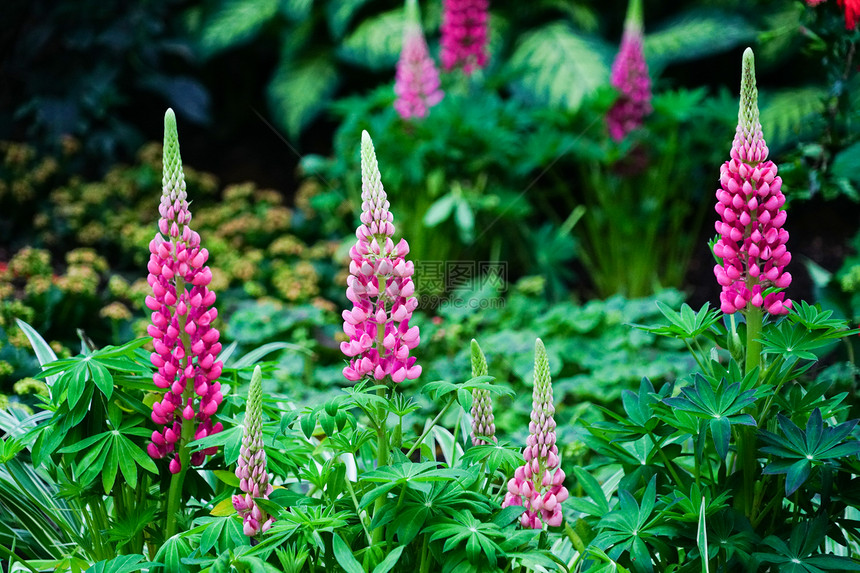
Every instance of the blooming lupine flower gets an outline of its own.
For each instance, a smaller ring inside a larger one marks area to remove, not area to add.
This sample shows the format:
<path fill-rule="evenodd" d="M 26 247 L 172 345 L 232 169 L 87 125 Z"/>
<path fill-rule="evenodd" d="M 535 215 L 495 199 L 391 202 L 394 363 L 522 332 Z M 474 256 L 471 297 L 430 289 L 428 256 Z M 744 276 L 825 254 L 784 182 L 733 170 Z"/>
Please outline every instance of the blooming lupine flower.
<path fill-rule="evenodd" d="M 545 348 L 541 340 L 537 338 L 535 348 L 535 363 L 533 397 L 533 408 L 529 425 L 530 435 L 523 453 L 526 463 L 515 471 L 514 477 L 508 482 L 508 489 L 502 507 L 515 506 L 524 506 L 525 510 L 520 520 L 523 527 L 538 529 L 542 527 L 542 521 L 550 526 L 559 526 L 562 521 L 562 502 L 570 496 L 563 484 L 565 474 L 561 468 L 556 443 L 556 424 L 553 417 L 554 408 L 550 372 Z"/>
<path fill-rule="evenodd" d="M 468 76 L 475 70 L 485 67 L 487 62 L 488 14 L 489 0 L 444 0 L 441 33 L 441 60 L 444 68 L 447 72 L 456 67 L 461 67 Z"/>
<path fill-rule="evenodd" d="M 404 119 L 427 117 L 430 108 L 442 101 L 443 93 L 439 88 L 439 75 L 434 62 L 430 56 L 424 36 L 418 21 L 417 8 L 414 0 L 408 6 L 411 17 L 404 30 L 403 48 L 397 66 L 395 89 L 397 97 L 394 106 L 399 115 Z"/>
<path fill-rule="evenodd" d="M 846 29 L 850 30 L 854 30 L 860 20 L 860 0 L 836 0 L 839 7 L 844 8 L 845 12 Z M 826 0 L 806 0 L 806 4 L 811 7 L 814 7 L 824 2 Z"/>
<path fill-rule="evenodd" d="M 630 0 L 620 49 L 612 66 L 611 85 L 619 92 L 619 96 L 607 115 L 607 124 L 610 135 L 616 141 L 622 140 L 628 133 L 642 124 L 643 118 L 652 111 L 651 100 L 650 80 L 643 50 L 642 13 L 641 0 Z"/>
<path fill-rule="evenodd" d="M 490 392 L 485 389 L 473 389 L 473 403 L 471 408 L 472 424 L 471 438 L 473 445 L 487 445 L 491 442 L 496 442 L 495 433 L 495 427 Z M 472 339 L 471 346 L 472 377 L 488 376 L 488 368 L 486 359 L 477 341 Z"/>
<path fill-rule="evenodd" d="M 362 206 L 361 223 L 356 231 L 357 242 L 350 250 L 350 275 L 348 279 L 347 297 L 353 304 L 353 308 L 342 312 L 344 331 L 350 341 L 341 343 L 341 350 L 351 360 L 342 372 L 346 378 L 354 382 L 369 375 L 379 382 L 389 376 L 397 383 L 420 376 L 421 368 L 408 353 L 419 345 L 419 328 L 408 324 L 418 302 L 414 296 L 413 263 L 404 259 L 410 248 L 403 238 L 396 246 L 392 239 L 395 230 L 386 195 L 382 185 L 373 145 L 368 132 L 362 134 L 361 155 L 362 177 Z"/>
<path fill-rule="evenodd" d="M 722 262 L 713 268 L 717 279 L 722 288 L 720 297 L 722 312 L 731 313 L 746 309 L 748 305 L 762 308 L 772 314 L 786 314 L 793 304 L 786 299 L 783 292 L 767 292 L 773 287 L 784 289 L 790 285 L 792 278 L 784 269 L 792 258 L 785 245 L 790 235 L 783 227 L 786 220 L 785 198 L 781 190 L 782 180 L 777 175 L 777 166 L 767 159 L 768 152 L 759 120 L 753 51 L 748 48 L 743 55 L 743 74 L 740 100 L 739 121 L 731 151 L 731 159 L 721 167 L 721 188 L 716 192 L 717 202 L 715 209 L 721 218 L 715 225 L 720 236 L 714 247 L 714 253 Z"/>
<path fill-rule="evenodd" d="M 274 488 L 269 482 L 269 476 L 266 470 L 266 455 L 264 450 L 262 426 L 262 371 L 257 365 L 252 376 L 243 427 L 243 437 L 235 475 L 240 481 L 240 488 L 245 495 L 233 495 L 232 500 L 233 506 L 243 519 L 243 530 L 246 536 L 251 537 L 268 530 L 274 520 L 255 502 L 255 498 L 268 498 Z"/>
<path fill-rule="evenodd" d="M 838 5 L 844 8 L 845 12 L 846 29 L 850 30 L 854 30 L 860 20 L 860 0 L 838 0 Z"/>
<path fill-rule="evenodd" d="M 211 324 L 218 314 L 214 306 L 216 295 L 206 287 L 213 277 L 207 265 L 208 251 L 200 246 L 200 236 L 190 228 L 191 215 L 188 205 L 174 113 L 169 108 L 166 112 L 163 157 L 163 192 L 160 205 L 159 230 L 151 242 L 148 281 L 153 294 L 146 297 L 146 305 L 152 312 L 148 333 L 153 337 L 154 352 L 150 360 L 157 370 L 153 377 L 154 384 L 165 392 L 161 400 L 153 403 L 151 419 L 163 429 L 154 431 L 148 449 L 149 455 L 157 459 L 173 454 L 168 468 L 173 474 L 182 470 L 178 451 L 186 424 L 197 424 L 192 439 L 199 439 L 222 431 L 222 423 L 213 424 L 212 419 L 222 399 L 218 380 L 223 364 L 215 358 L 220 351 L 219 332 Z M 216 446 L 191 454 L 191 465 L 198 465 L 217 451 Z"/>

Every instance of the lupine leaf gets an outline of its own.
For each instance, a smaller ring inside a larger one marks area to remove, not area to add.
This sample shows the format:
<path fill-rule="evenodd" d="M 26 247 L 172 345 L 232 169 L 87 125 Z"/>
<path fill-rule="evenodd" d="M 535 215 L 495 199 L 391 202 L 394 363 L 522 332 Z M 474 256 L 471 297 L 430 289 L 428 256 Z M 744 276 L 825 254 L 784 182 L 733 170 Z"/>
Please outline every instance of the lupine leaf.
<path fill-rule="evenodd" d="M 44 365 L 57 360 L 57 357 L 53 350 L 40 334 L 28 324 L 20 319 L 16 318 L 16 323 L 20 329 L 24 332 L 33 348 L 40 365 Z M 46 376 L 46 381 L 49 386 L 53 385 L 58 375 Z"/>
<path fill-rule="evenodd" d="M 208 20 L 203 28 L 200 43 L 202 51 L 207 57 L 227 48 L 234 46 L 251 38 L 277 13 L 279 0 L 223 0 L 217 11 Z"/>
<path fill-rule="evenodd" d="M 644 39 L 644 52 L 649 65 L 656 71 L 668 64 L 700 58 L 725 51 L 753 39 L 757 31 L 740 15 L 720 11 L 690 10 L 677 16 L 657 30 L 647 34 Z"/>
<path fill-rule="evenodd" d="M 301 61 L 282 58 L 267 88 L 269 107 L 273 114 L 276 124 L 287 131 L 291 137 L 296 137 L 306 125 L 312 121 L 327 104 L 338 85 L 338 74 L 329 54 L 320 53 Z"/>
<path fill-rule="evenodd" d="M 594 93 L 600 87 L 608 83 L 612 49 L 599 39 L 578 34 L 573 28 L 563 22 L 555 22 L 529 32 L 522 37 L 514 51 L 509 64 L 515 77 L 512 87 L 515 94 L 525 100 L 574 111 L 579 108 L 584 98 Z"/>
<path fill-rule="evenodd" d="M 344 568 L 347 573 L 364 573 L 364 570 L 354 556 L 352 551 L 343 539 L 337 534 L 333 532 L 333 549 L 335 557 L 338 563 Z"/>
<path fill-rule="evenodd" d="M 404 8 L 398 8 L 375 16 L 362 22 L 355 30 L 344 39 L 338 50 L 338 56 L 347 61 L 374 70 L 383 70 L 393 68 L 397 61 L 402 47 L 403 31 L 406 20 Z"/>

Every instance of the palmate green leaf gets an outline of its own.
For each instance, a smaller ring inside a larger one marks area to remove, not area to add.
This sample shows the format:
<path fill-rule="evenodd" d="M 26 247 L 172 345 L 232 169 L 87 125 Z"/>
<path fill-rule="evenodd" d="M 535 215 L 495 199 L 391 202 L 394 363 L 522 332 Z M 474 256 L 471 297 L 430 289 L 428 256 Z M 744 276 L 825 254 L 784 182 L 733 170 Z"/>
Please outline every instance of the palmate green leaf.
<path fill-rule="evenodd" d="M 786 459 L 774 461 L 763 469 L 763 474 L 786 474 L 785 490 L 787 496 L 795 492 L 809 477 L 812 467 L 826 463 L 835 463 L 839 458 L 857 455 L 860 451 L 860 441 L 853 439 L 843 443 L 844 439 L 849 436 L 857 424 L 858 420 L 844 422 L 834 427 L 825 427 L 820 411 L 817 407 L 810 415 L 805 431 L 796 426 L 792 421 L 780 414 L 776 418 L 785 437 L 766 431 L 759 432 L 762 442 L 769 444 L 759 449 L 764 452 Z"/>
<path fill-rule="evenodd" d="M 492 474 L 501 469 L 506 474 L 512 473 L 515 468 L 524 463 L 520 448 L 515 448 L 506 442 L 499 442 L 497 443 L 470 447 L 459 460 L 466 466 L 479 464 L 485 461 L 488 469 Z"/>
<path fill-rule="evenodd" d="M 713 328 L 720 321 L 722 314 L 718 309 L 710 309 L 710 305 L 706 302 L 704 306 L 697 313 L 693 311 L 691 307 L 685 303 L 681 307 L 680 311 L 676 311 L 661 301 L 655 301 L 660 311 L 670 324 L 653 327 L 634 325 L 638 329 L 657 334 L 681 339 L 694 338 Z"/>
<path fill-rule="evenodd" d="M 793 528 L 788 542 L 774 535 L 768 536 L 761 543 L 773 550 L 769 552 L 758 552 L 753 555 L 761 562 L 777 565 L 780 572 L 787 571 L 802 573 L 826 573 L 832 571 L 860 571 L 860 564 L 850 558 L 827 554 L 818 553 L 819 547 L 823 545 L 829 525 L 826 516 L 821 516 L 813 519 L 801 522 Z"/>
<path fill-rule="evenodd" d="M 525 34 L 520 40 L 511 57 L 509 65 L 513 76 L 512 90 L 521 99 L 571 111 L 577 110 L 585 98 L 594 93 L 600 87 L 608 84 L 610 65 L 613 49 L 598 38 L 581 35 L 566 23 L 554 22 Z"/>
<path fill-rule="evenodd" d="M 795 358 L 814 361 L 819 358 L 813 351 L 833 343 L 835 339 L 817 335 L 813 332 L 793 324 L 789 321 L 784 321 L 775 327 L 763 329 L 762 338 L 762 352 L 766 354 L 777 354 L 786 359 Z"/>
<path fill-rule="evenodd" d="M 216 12 L 209 17 L 203 27 L 199 43 L 202 52 L 207 58 L 220 51 L 250 39 L 257 34 L 264 24 L 274 17 L 278 10 L 279 0 L 222 0 Z"/>
<path fill-rule="evenodd" d="M 352 33 L 348 35 L 340 45 L 337 53 L 340 58 L 350 63 L 378 71 L 390 69 L 394 67 L 398 59 L 402 46 L 403 32 L 406 19 L 404 8 L 398 8 L 374 16 L 362 22 Z"/>
<path fill-rule="evenodd" d="M 155 566 L 150 570 L 154 573 L 184 573 L 192 571 L 182 560 L 188 556 L 191 550 L 188 540 L 178 534 L 165 541 L 159 549 L 155 556 L 155 561 L 161 564 Z"/>
<path fill-rule="evenodd" d="M 290 137 L 296 137 L 307 124 L 311 122 L 328 103 L 338 84 L 338 76 L 336 68 L 329 54 L 325 53 L 318 53 L 312 57 L 299 61 L 288 58 L 282 58 L 267 88 L 267 95 L 269 106 L 276 124 L 287 131 Z"/>
<path fill-rule="evenodd" d="M 726 51 L 753 39 L 757 30 L 739 14 L 713 10 L 693 9 L 680 14 L 670 21 L 659 26 L 657 30 L 646 34 L 644 41 L 644 54 L 653 73 L 669 64 L 700 58 Z"/>

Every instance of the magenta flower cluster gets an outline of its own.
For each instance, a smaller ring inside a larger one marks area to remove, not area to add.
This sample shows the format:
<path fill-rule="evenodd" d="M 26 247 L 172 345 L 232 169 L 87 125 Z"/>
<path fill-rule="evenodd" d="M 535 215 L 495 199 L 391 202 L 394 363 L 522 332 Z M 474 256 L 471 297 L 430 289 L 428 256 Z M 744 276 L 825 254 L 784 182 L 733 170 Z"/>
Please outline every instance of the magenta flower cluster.
<path fill-rule="evenodd" d="M 720 217 L 715 226 L 719 236 L 713 252 L 722 262 L 714 267 L 715 276 L 722 289 L 720 299 L 722 312 L 732 313 L 746 309 L 748 305 L 762 308 L 772 314 L 786 314 L 792 305 L 783 292 L 767 292 L 772 289 L 784 289 L 790 285 L 792 278 L 785 268 L 792 258 L 786 246 L 789 234 L 783 227 L 786 220 L 785 197 L 781 190 L 782 180 L 777 174 L 777 166 L 767 159 L 768 151 L 759 120 L 753 54 L 748 48 L 744 55 L 739 121 L 731 151 L 731 159 L 722 166 L 720 178 L 721 188 L 716 191 L 717 203 L 715 208 Z"/>
<path fill-rule="evenodd" d="M 394 106 L 399 115 L 404 119 L 423 118 L 427 116 L 430 109 L 441 101 L 444 95 L 440 87 L 439 75 L 434 62 L 430 56 L 422 30 L 417 22 L 410 22 L 405 28 L 403 48 L 397 65 L 395 91 L 397 97 Z"/>
<path fill-rule="evenodd" d="M 441 33 L 441 60 L 445 70 L 449 71 L 460 66 L 468 76 L 476 70 L 485 67 L 488 59 L 487 50 L 489 7 L 489 0 L 444 0 Z"/>
<path fill-rule="evenodd" d="M 362 176 L 362 206 L 361 223 L 356 231 L 357 242 L 350 250 L 350 273 L 346 295 L 353 304 L 353 309 L 343 311 L 343 329 L 349 340 L 341 343 L 341 350 L 351 360 L 342 372 L 347 379 L 354 381 L 370 376 L 379 381 L 389 377 L 397 383 L 420 376 L 421 368 L 409 354 L 420 342 L 419 328 L 408 324 L 418 302 L 414 296 L 413 263 L 404 259 L 410 248 L 403 238 L 395 247 L 392 237 L 394 233 L 393 216 L 389 211 L 389 203 L 382 185 L 372 141 L 366 130 L 362 135 L 361 154 Z"/>
<path fill-rule="evenodd" d="M 526 463 L 515 471 L 514 477 L 509 480 L 508 489 L 501 507 L 522 506 L 526 508 L 521 517 L 521 526 L 529 528 L 538 529 L 542 527 L 542 522 L 550 526 L 559 526 L 562 522 L 562 503 L 570 496 L 563 484 L 566 475 L 561 468 L 556 443 L 553 396 L 548 361 L 545 348 L 541 340 L 537 338 L 535 354 L 535 379 L 533 391 L 533 407 L 529 427 L 530 433 L 523 454 Z"/>
<path fill-rule="evenodd" d="M 644 117 L 652 111 L 650 78 L 643 51 L 643 39 L 640 0 L 631 0 L 620 48 L 612 67 L 611 84 L 619 93 L 618 98 L 607 114 L 607 124 L 610 136 L 616 141 L 620 141 L 631 131 L 642 125 Z"/>
<path fill-rule="evenodd" d="M 217 296 L 207 288 L 213 276 L 207 265 L 208 251 L 200 246 L 200 236 L 190 228 L 191 214 L 189 210 L 173 111 L 168 109 L 165 120 L 163 192 L 160 205 L 159 231 L 151 242 L 148 281 L 153 294 L 146 297 L 146 305 L 152 312 L 148 333 L 153 337 L 154 352 L 150 358 L 157 370 L 153 377 L 154 384 L 166 393 L 152 405 L 151 419 L 163 429 L 154 431 L 147 449 L 150 456 L 157 459 L 173 454 L 168 469 L 176 474 L 182 469 L 178 451 L 184 422 L 198 424 L 192 438 L 197 439 L 220 432 L 223 426 L 220 422 L 213 425 L 212 418 L 222 400 L 218 379 L 222 370 L 222 363 L 215 359 L 221 349 L 218 330 L 211 325 L 218 313 L 213 305 Z M 191 454 L 191 465 L 198 465 L 217 451 L 216 446 Z"/>
<path fill-rule="evenodd" d="M 256 503 L 255 498 L 268 499 L 274 488 L 269 482 L 269 476 L 267 472 L 267 460 L 263 440 L 262 417 L 262 370 L 256 365 L 250 385 L 243 428 L 243 437 L 235 475 L 240 481 L 240 488 L 244 495 L 232 495 L 232 503 L 237 512 L 243 519 L 243 530 L 246 536 L 251 537 L 268 530 L 275 519 L 270 516 Z"/>

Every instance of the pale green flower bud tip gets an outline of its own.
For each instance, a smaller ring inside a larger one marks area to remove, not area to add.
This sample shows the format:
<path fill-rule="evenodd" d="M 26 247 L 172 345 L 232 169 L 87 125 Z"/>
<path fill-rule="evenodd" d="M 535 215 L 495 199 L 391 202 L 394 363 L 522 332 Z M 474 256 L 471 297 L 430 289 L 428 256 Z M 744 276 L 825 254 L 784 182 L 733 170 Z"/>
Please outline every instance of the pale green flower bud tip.
<path fill-rule="evenodd" d="M 751 48 L 747 47 L 743 54 L 742 73 L 742 79 L 740 99 L 739 122 L 744 129 L 750 131 L 755 130 L 759 122 L 759 113 L 757 101 L 757 90 L 756 83 L 754 54 Z"/>
<path fill-rule="evenodd" d="M 642 0 L 629 0 L 627 13 L 625 19 L 625 30 L 629 32 L 635 31 L 637 32 L 641 32 L 643 27 L 643 15 Z"/>
<path fill-rule="evenodd" d="M 417 0 L 405 0 L 406 25 L 409 26 L 409 25 L 420 24 L 420 19 L 418 7 Z"/>
<path fill-rule="evenodd" d="M 262 372 L 260 366 L 257 364 L 253 372 L 250 384 L 248 401 L 246 406 L 248 413 L 252 413 L 260 415 L 256 412 L 261 411 L 262 401 Z"/>
<path fill-rule="evenodd" d="M 175 114 L 171 108 L 168 108 L 165 114 L 164 121 L 163 166 L 163 186 L 168 187 L 178 184 L 180 188 L 184 189 L 184 175 L 182 171 L 182 165 L 179 147 L 177 126 Z"/>
<path fill-rule="evenodd" d="M 471 354 L 472 376 L 475 377 L 488 375 L 488 367 L 486 358 L 476 340 L 472 338 L 471 343 Z"/>
<path fill-rule="evenodd" d="M 535 357 L 534 382 L 536 390 L 549 388 L 551 381 L 550 372 L 546 350 L 544 345 L 541 339 L 537 337 L 535 345 Z"/>

